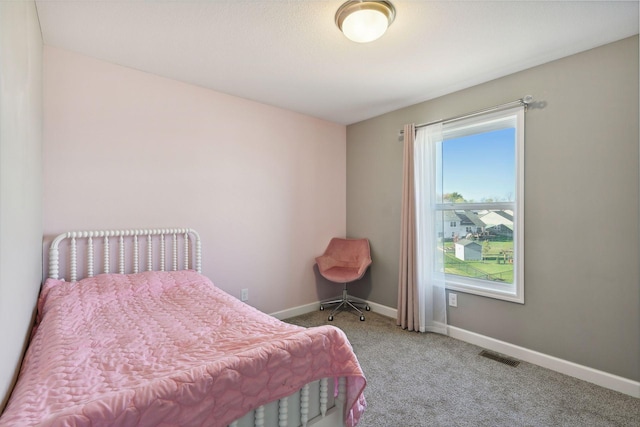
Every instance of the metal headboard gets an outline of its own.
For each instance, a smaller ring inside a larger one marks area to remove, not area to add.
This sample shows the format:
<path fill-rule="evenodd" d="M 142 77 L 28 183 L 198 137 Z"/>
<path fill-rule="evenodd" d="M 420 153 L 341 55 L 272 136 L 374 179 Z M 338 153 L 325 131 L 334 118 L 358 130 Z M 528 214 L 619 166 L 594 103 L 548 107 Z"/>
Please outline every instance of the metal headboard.
<path fill-rule="evenodd" d="M 155 259 L 159 261 L 158 271 L 165 271 L 167 251 L 166 236 L 171 238 L 171 271 L 179 270 L 179 259 L 183 259 L 184 270 L 192 268 L 201 274 L 201 243 L 199 234 L 194 229 L 184 228 L 171 228 L 169 229 L 139 229 L 119 230 L 73 231 L 58 235 L 52 242 L 49 251 L 49 278 L 58 279 L 60 274 L 60 243 L 66 239 L 70 239 L 68 255 L 70 281 L 74 282 L 78 280 L 78 240 L 86 239 L 86 277 L 93 277 L 96 272 L 94 239 L 102 242 L 97 244 L 102 253 L 103 263 L 102 273 L 110 273 L 112 262 L 111 239 L 117 239 L 117 272 L 121 274 L 140 272 L 140 255 L 139 240 L 146 240 L 146 271 L 153 271 L 154 263 L 154 247 L 157 253 Z M 132 266 L 127 268 L 126 255 L 127 251 L 132 252 Z M 179 239 L 183 240 L 183 247 L 181 256 L 179 256 Z M 191 243 L 195 243 L 195 249 L 190 252 Z"/>

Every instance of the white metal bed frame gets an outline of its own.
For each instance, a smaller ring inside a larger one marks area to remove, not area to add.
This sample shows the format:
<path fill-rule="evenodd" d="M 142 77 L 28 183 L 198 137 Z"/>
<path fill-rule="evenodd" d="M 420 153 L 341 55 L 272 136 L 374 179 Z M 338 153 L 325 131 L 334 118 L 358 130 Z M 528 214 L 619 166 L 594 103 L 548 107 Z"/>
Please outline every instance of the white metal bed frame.
<path fill-rule="evenodd" d="M 166 271 L 167 246 L 166 239 L 170 237 L 171 271 L 193 269 L 201 274 L 202 267 L 201 241 L 198 232 L 189 228 L 170 228 L 166 229 L 133 229 L 117 230 L 73 231 L 61 234 L 54 238 L 49 249 L 49 278 L 60 279 L 60 257 L 66 258 L 69 269 L 69 281 L 74 282 L 86 277 L 93 277 L 96 273 L 96 252 L 101 253 L 103 262 L 101 273 L 110 273 L 113 262 L 112 240 L 117 238 L 117 273 L 122 274 L 141 272 L 144 265 L 147 271 Z M 278 400 L 256 408 L 232 423 L 228 427 L 297 427 L 301 426 L 328 427 L 344 427 L 344 408 L 346 392 L 346 378 L 338 378 L 338 396 L 333 397 L 334 382 L 333 378 L 325 378 L 305 385 L 296 393 Z M 78 271 L 79 261 L 86 261 L 86 270 Z M 142 240 L 146 240 L 146 251 L 142 250 L 142 260 L 140 246 Z M 80 240 L 84 242 L 85 254 L 78 250 Z M 63 245 L 62 241 L 67 241 L 68 245 Z M 184 268 L 179 268 L 181 260 Z M 158 269 L 154 270 L 154 265 L 158 265 Z"/>

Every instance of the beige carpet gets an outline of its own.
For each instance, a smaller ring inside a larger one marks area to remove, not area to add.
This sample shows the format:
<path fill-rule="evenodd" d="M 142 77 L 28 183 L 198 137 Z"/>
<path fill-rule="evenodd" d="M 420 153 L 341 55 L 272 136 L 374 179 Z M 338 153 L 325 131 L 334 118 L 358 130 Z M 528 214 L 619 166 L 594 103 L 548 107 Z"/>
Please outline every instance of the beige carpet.
<path fill-rule="evenodd" d="M 334 322 L 328 322 L 326 311 L 311 313 L 285 320 L 291 323 L 307 327 L 331 324 L 344 330 L 352 345 L 368 381 L 365 393 L 368 407 L 358 427 L 489 426 L 493 427 L 550 426 L 602 427 L 607 426 L 640 427 L 640 399 L 635 398 L 524 362 L 514 367 L 480 356 L 481 347 L 436 334 L 422 334 L 404 331 L 395 326 L 395 320 L 370 312 L 366 313 L 366 321 L 361 322 L 355 314 L 347 312 L 336 314 Z"/>

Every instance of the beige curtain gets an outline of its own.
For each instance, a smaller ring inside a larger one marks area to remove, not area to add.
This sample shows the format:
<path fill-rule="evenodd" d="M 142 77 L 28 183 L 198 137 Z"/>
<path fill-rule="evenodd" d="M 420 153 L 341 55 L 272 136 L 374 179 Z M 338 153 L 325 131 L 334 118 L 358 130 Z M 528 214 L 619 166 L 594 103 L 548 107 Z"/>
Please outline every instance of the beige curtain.
<path fill-rule="evenodd" d="M 402 193 L 401 226 L 401 237 L 398 294 L 397 325 L 410 331 L 418 331 L 420 322 L 419 317 L 419 304 L 416 263 L 416 253 L 415 238 L 416 234 L 414 176 L 414 154 L 415 124 L 406 124 L 404 128 L 403 182 Z"/>

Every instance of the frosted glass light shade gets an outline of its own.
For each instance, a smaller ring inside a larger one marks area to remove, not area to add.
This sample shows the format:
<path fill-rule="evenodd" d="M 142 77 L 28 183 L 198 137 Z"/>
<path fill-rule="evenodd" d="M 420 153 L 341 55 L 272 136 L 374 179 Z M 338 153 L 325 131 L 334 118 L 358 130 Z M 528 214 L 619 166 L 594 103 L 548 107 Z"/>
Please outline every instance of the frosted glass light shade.
<path fill-rule="evenodd" d="M 355 42 L 364 43 L 373 41 L 382 36 L 393 21 L 395 17 L 395 9 L 391 3 L 386 1 L 356 1 L 352 0 L 345 3 L 338 9 L 335 19 L 337 25 L 347 38 Z"/>
<path fill-rule="evenodd" d="M 383 35 L 386 31 L 388 27 L 388 20 L 381 12 L 374 10 L 359 10 L 346 17 L 343 23 L 342 30 L 346 37 L 353 41 L 363 43 L 374 41 Z"/>

